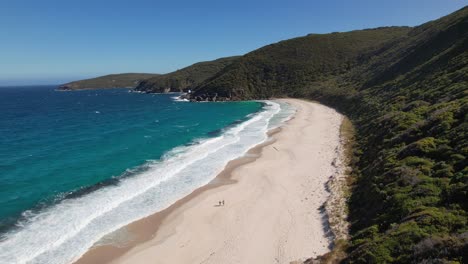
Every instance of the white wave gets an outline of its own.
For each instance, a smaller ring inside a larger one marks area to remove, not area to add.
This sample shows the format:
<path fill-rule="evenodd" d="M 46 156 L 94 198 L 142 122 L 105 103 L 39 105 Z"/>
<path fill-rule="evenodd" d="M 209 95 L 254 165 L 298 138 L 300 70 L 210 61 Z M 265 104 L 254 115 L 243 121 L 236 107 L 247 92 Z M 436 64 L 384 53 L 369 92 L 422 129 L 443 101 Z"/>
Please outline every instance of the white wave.
<path fill-rule="evenodd" d="M 176 97 L 172 97 L 170 98 L 174 100 L 172 101 L 181 102 L 189 102 L 189 100 L 185 98 L 181 98 L 181 96 L 174 96 Z"/>
<path fill-rule="evenodd" d="M 144 165 L 147 169 L 131 177 L 123 178 L 117 185 L 104 187 L 88 194 L 74 199 L 67 199 L 37 214 L 28 215 L 27 220 L 21 223 L 18 229 L 5 235 L 0 242 L 0 263 L 67 263 L 77 260 L 88 249 L 102 237 L 136 220 L 162 210 L 183 197 L 214 179 L 229 161 L 246 154 L 249 149 L 267 139 L 266 133 L 270 126 L 271 120 L 280 113 L 282 106 L 277 103 L 267 101 L 264 110 L 257 113 L 244 122 L 228 129 L 218 137 L 200 140 L 193 145 L 174 148 L 159 161 L 151 161 Z"/>
<path fill-rule="evenodd" d="M 271 129 L 275 128 L 280 127 L 286 122 L 290 120 L 296 111 L 297 109 L 293 106 L 290 104 L 286 102 L 278 102 L 280 106 L 281 110 L 280 112 L 271 118 L 270 123 L 268 128 Z"/>

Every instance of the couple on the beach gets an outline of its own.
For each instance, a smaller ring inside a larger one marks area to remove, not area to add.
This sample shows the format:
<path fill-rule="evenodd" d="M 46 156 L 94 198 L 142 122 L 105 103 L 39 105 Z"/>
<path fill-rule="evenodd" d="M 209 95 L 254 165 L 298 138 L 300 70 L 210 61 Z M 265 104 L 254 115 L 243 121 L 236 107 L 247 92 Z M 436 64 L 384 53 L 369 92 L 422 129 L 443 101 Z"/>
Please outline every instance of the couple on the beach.
<path fill-rule="evenodd" d="M 224 206 L 225 202 L 224 200 L 220 201 L 218 203 L 219 206 Z"/>

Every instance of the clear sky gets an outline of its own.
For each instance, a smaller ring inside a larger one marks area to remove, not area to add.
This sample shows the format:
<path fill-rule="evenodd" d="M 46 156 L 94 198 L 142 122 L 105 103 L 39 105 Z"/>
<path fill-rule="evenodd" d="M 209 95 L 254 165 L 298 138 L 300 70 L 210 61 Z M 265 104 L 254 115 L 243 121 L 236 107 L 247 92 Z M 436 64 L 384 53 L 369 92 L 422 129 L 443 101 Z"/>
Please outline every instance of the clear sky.
<path fill-rule="evenodd" d="M 241 55 L 270 43 L 311 33 L 323 33 L 395 25 L 405 25 L 414 26 L 446 15 L 468 4 L 468 0 L 305 0 L 262 1 L 228 0 L 158 1 L 140 0 L 114 1 L 86 0 L 0 0 L 0 85 L 61 83 L 77 79 L 112 73 L 135 72 L 165 73 L 182 68 L 196 62 L 234 55 Z"/>

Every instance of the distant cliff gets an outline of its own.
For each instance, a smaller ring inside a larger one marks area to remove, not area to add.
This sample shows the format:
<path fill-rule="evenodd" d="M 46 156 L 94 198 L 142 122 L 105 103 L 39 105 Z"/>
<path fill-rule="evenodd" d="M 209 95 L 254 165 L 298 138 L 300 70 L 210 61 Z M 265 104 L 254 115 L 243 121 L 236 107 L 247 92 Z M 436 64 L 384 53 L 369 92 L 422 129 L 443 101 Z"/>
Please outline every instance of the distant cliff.
<path fill-rule="evenodd" d="M 83 80 L 76 81 L 61 85 L 59 88 L 61 90 L 73 90 L 92 89 L 115 88 L 135 88 L 140 82 L 152 77 L 157 76 L 157 74 L 137 73 L 125 73 L 121 74 L 114 74 Z"/>
<path fill-rule="evenodd" d="M 140 91 L 157 93 L 170 92 L 179 92 L 188 89 L 192 89 L 208 79 L 213 77 L 221 70 L 239 58 L 237 55 L 232 57 L 221 58 L 216 60 L 197 63 L 179 70 L 166 74 L 156 76 L 143 81 L 137 86 L 135 90 Z"/>

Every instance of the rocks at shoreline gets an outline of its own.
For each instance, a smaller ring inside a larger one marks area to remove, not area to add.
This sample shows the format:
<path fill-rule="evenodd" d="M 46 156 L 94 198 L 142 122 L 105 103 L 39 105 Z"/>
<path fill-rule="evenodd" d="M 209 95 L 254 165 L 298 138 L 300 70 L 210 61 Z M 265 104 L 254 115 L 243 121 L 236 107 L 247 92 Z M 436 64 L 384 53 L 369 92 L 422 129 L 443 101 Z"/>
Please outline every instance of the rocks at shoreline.
<path fill-rule="evenodd" d="M 212 93 L 198 94 L 196 95 L 190 92 L 186 92 L 188 93 L 184 93 L 178 98 L 188 100 L 191 102 L 214 102 L 227 101 L 231 101 L 231 98 L 218 96 L 218 93 Z"/>

